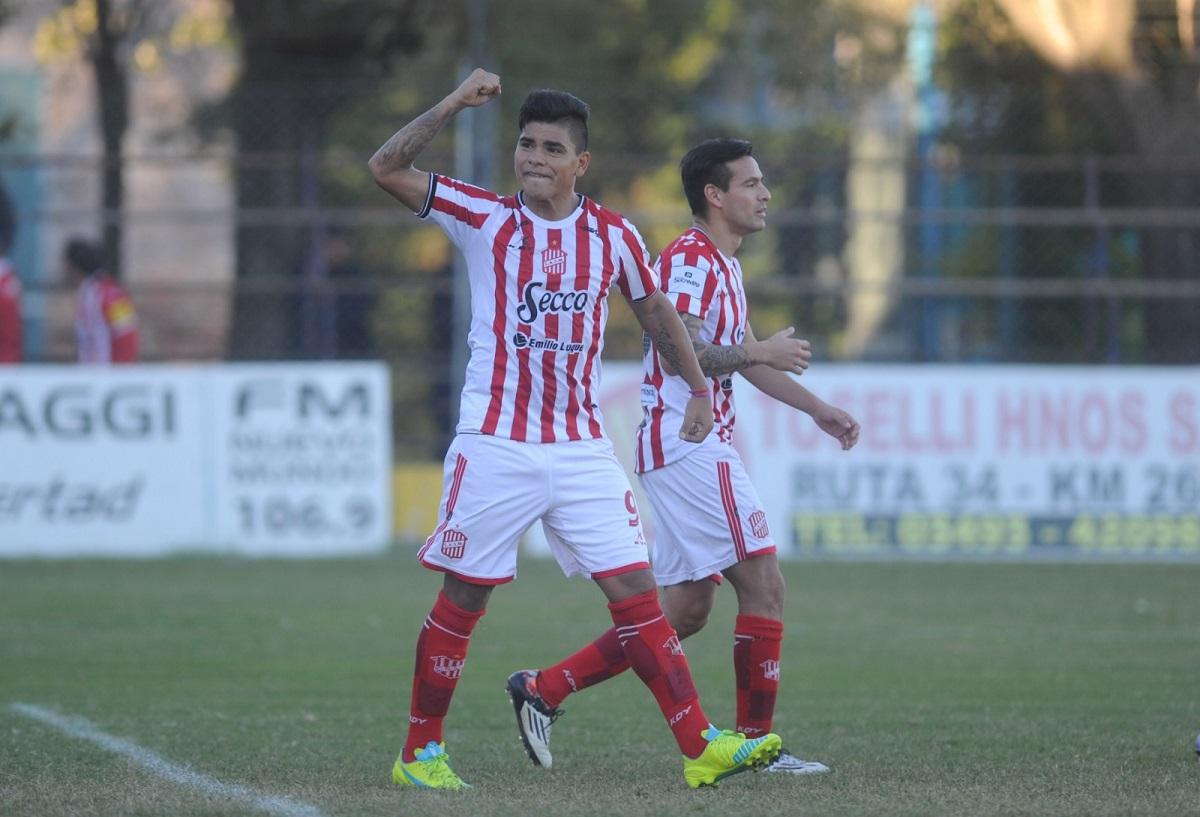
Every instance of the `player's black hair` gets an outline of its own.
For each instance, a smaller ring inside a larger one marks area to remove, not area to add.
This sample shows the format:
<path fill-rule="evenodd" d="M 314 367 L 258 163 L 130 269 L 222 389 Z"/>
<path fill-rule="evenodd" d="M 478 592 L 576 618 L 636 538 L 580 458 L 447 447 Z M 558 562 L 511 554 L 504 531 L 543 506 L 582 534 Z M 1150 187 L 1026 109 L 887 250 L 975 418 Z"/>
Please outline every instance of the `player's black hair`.
<path fill-rule="evenodd" d="M 590 115 L 590 107 L 579 98 L 567 92 L 550 89 L 542 89 L 531 92 L 525 99 L 519 111 L 518 124 L 519 131 L 523 131 L 527 123 L 532 122 L 563 124 L 571 134 L 577 152 L 582 153 L 588 149 L 588 119 Z"/>
<path fill-rule="evenodd" d="M 100 269 L 104 266 L 103 254 L 98 245 L 82 238 L 76 237 L 69 240 L 64 251 L 64 256 L 71 264 L 89 275 Z"/>
<path fill-rule="evenodd" d="M 726 192 L 733 174 L 727 163 L 753 154 L 752 142 L 738 139 L 720 138 L 706 140 L 689 150 L 680 162 L 681 179 L 686 197 L 693 215 L 704 216 L 707 212 L 708 205 L 704 191 L 709 183 Z"/>

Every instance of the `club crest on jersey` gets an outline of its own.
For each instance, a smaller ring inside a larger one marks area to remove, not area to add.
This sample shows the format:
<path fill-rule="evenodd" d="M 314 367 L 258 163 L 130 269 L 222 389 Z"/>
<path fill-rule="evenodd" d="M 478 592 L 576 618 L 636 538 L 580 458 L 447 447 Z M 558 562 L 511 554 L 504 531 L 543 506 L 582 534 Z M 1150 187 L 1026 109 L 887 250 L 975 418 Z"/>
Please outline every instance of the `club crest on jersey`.
<path fill-rule="evenodd" d="M 434 666 L 433 667 L 435 673 L 449 679 L 457 679 L 460 675 L 461 671 L 465 664 L 465 659 L 457 659 L 442 655 L 430 656 Z"/>
<path fill-rule="evenodd" d="M 761 510 L 756 510 L 749 518 L 749 522 L 754 536 L 761 539 L 769 537 L 769 527 L 765 513 Z"/>
<path fill-rule="evenodd" d="M 778 681 L 780 678 L 780 663 L 775 660 L 769 659 L 761 662 L 760 666 L 763 670 L 763 675 L 764 679 Z"/>
<path fill-rule="evenodd" d="M 467 535 L 462 531 L 455 529 L 448 529 L 443 532 L 442 538 L 441 551 L 444 556 L 451 559 L 461 559 L 465 553 L 465 549 L 468 539 Z"/>
<path fill-rule="evenodd" d="M 542 251 L 542 271 L 549 277 L 559 277 L 565 272 L 566 268 L 567 254 L 557 246 L 552 246 Z"/>

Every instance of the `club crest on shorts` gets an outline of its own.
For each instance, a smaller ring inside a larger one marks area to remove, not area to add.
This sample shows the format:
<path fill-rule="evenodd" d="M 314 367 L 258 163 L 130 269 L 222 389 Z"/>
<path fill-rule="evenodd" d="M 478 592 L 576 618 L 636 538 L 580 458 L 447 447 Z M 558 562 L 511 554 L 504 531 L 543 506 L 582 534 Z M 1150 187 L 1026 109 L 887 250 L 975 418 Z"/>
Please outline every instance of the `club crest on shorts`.
<path fill-rule="evenodd" d="M 769 537 L 769 527 L 765 513 L 761 510 L 756 510 L 749 518 L 749 522 L 753 533 L 756 538 L 763 539 Z"/>
<path fill-rule="evenodd" d="M 468 539 L 467 535 L 462 531 L 455 529 L 448 529 L 443 532 L 442 538 L 441 551 L 444 556 L 451 559 L 462 559 Z"/>
<path fill-rule="evenodd" d="M 460 675 L 461 671 L 465 664 L 465 659 L 457 659 L 442 655 L 430 656 L 434 666 L 433 667 L 435 673 L 449 679 L 457 679 Z"/>

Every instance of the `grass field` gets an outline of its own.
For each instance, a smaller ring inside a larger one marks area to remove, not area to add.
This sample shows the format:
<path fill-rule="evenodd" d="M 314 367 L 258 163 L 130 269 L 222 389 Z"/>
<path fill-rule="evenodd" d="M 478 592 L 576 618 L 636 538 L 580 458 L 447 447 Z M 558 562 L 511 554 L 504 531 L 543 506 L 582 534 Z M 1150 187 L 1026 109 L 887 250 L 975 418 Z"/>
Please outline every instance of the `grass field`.
<path fill-rule="evenodd" d="M 390 765 L 403 737 L 414 637 L 440 582 L 401 553 L 373 559 L 299 562 L 198 559 L 0 563 L 0 815 L 228 815 L 261 813 L 244 801 L 172 783 L 107 750 L 27 717 L 11 706 L 16 701 L 88 720 L 93 726 L 225 783 L 307 804 L 324 815 L 947 815 L 1179 815 L 1200 813 L 1200 767 L 1191 746 L 1200 725 L 1200 566 L 893 564 L 791 564 L 783 684 L 775 727 L 795 752 L 828 762 L 833 773 L 813 780 L 743 774 L 712 791 L 685 788 L 675 747 L 649 695 L 630 673 L 569 700 L 555 731 L 556 763 L 552 772 L 532 768 L 521 751 L 502 683 L 511 669 L 548 663 L 602 631 L 607 621 L 599 592 L 584 580 L 565 581 L 552 565 L 526 560 L 518 583 L 499 589 L 477 631 L 449 720 L 447 741 L 455 767 L 475 788 L 456 795 L 396 789 L 389 782 Z M 732 591 L 725 589 L 708 629 L 685 644 L 708 712 L 719 724 L 732 724 Z"/>

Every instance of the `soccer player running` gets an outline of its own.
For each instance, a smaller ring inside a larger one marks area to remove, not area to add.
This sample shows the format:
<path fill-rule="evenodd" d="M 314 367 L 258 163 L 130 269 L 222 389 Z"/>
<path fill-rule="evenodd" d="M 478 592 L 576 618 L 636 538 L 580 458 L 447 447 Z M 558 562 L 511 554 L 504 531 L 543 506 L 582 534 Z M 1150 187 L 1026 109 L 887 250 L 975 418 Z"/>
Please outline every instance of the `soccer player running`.
<path fill-rule="evenodd" d="M 531 93 L 520 108 L 514 167 L 521 191 L 505 197 L 452 178 L 415 169 L 412 162 L 455 113 L 493 101 L 502 91 L 499 76 L 477 68 L 457 89 L 391 137 L 369 161 L 375 182 L 421 217 L 432 219 L 466 257 L 471 294 L 470 354 L 455 437 L 446 455 L 439 524 L 418 553 L 423 565 L 444 573 L 443 587 L 418 637 L 407 739 L 392 771 L 397 784 L 446 789 L 467 787 L 450 766 L 443 739 L 443 722 L 465 662 L 471 633 L 484 612 L 493 587 L 515 578 L 518 539 L 539 518 L 563 573 L 589 575 L 607 596 L 618 650 L 653 693 L 682 751 L 685 781 L 694 788 L 770 762 L 780 751 L 780 738 L 772 734 L 751 738 L 714 728 L 703 713 L 679 639 L 662 614 L 630 485 L 603 431 L 596 401 L 609 290 L 617 286 L 660 351 L 687 383 L 678 436 L 690 446 L 704 440 L 714 423 L 709 388 L 673 304 L 659 289 L 640 236 L 626 219 L 575 192 L 576 180 L 588 170 L 587 105 L 567 92 L 544 90 Z"/>
<path fill-rule="evenodd" d="M 791 326 L 760 342 L 749 325 L 741 269 L 735 255 L 745 237 L 764 228 L 770 194 L 748 141 L 714 138 L 694 147 L 681 161 L 682 182 L 693 216 L 693 226 L 665 248 L 657 264 L 661 285 L 687 327 L 704 374 L 715 417 L 715 432 L 699 445 L 685 446 L 665 432 L 688 404 L 691 385 L 675 374 L 679 370 L 656 343 L 647 343 L 642 390 L 644 419 L 636 434 L 636 470 L 656 517 L 656 536 L 652 550 L 655 578 L 664 588 L 662 608 L 681 639 L 705 627 L 722 574 L 733 584 L 738 602 L 733 655 L 736 682 L 737 732 L 752 736 L 770 733 L 780 676 L 784 583 L 761 503 L 731 442 L 735 417 L 731 374 L 738 372 L 765 394 L 808 415 L 846 451 L 856 444 L 860 426 L 848 413 L 823 402 L 793 379 L 810 365 L 810 343 L 794 338 Z M 547 669 L 515 671 L 507 681 L 522 740 L 532 761 L 539 766 L 551 766 L 550 733 L 562 701 L 569 695 L 624 671 L 629 665 L 618 647 L 618 632 L 610 629 L 592 644 Z M 773 771 L 806 774 L 829 771 L 825 764 L 801 759 L 784 750 L 768 768 Z"/>

